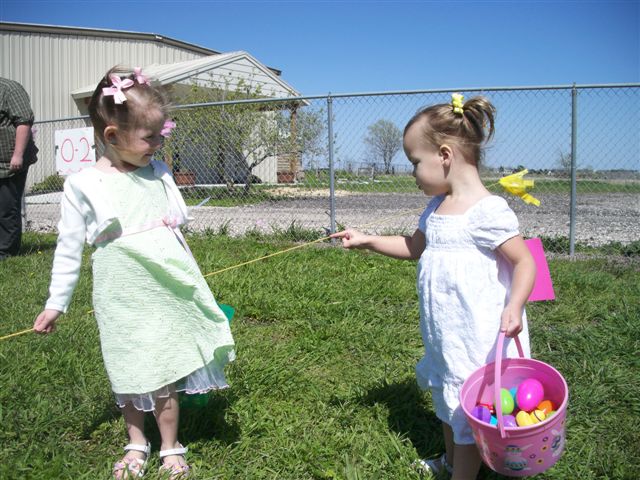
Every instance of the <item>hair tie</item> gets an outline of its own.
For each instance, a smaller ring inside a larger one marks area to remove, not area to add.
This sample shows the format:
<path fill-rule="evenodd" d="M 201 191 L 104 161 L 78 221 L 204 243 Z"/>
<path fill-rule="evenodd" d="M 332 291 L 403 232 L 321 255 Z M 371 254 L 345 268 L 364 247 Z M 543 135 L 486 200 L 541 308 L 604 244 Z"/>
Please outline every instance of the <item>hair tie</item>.
<path fill-rule="evenodd" d="M 463 107 L 464 96 L 461 94 L 457 93 L 453 93 L 452 96 L 451 104 L 453 108 L 453 113 L 463 115 L 464 112 Z"/>

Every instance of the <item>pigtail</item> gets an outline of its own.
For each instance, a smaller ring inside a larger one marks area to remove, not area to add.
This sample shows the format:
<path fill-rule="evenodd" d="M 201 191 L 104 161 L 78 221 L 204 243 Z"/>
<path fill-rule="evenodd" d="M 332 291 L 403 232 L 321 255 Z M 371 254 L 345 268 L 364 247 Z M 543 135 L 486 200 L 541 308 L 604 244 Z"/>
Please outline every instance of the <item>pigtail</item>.
<path fill-rule="evenodd" d="M 461 130 L 462 137 L 479 144 L 486 143 L 493 137 L 495 129 L 495 120 L 496 110 L 489 100 L 484 97 L 478 96 L 470 99 L 464 103 Z"/>

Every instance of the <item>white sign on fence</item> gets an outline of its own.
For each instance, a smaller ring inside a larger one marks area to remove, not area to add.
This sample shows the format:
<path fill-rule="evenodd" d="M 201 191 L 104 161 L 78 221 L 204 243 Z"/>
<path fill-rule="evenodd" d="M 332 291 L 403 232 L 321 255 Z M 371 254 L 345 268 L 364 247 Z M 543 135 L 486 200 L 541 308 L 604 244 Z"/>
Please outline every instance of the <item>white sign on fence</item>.
<path fill-rule="evenodd" d="M 95 155 L 94 134 L 93 127 L 81 128 L 55 131 L 56 170 L 61 175 L 68 175 L 94 165 L 96 160 Z"/>

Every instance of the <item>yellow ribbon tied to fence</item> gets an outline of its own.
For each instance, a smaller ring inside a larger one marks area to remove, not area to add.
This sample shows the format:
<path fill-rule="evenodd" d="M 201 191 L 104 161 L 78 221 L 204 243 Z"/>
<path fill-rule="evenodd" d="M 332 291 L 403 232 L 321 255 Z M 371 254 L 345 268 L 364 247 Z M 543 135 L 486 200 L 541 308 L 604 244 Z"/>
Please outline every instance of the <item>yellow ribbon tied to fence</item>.
<path fill-rule="evenodd" d="M 533 188 L 534 184 L 534 180 L 526 180 L 522 177 L 527 174 L 529 170 L 525 169 L 513 174 L 505 176 L 499 179 L 498 183 L 508 192 L 516 196 L 519 196 L 525 203 L 532 204 L 536 206 L 540 206 L 540 201 L 528 193 L 527 189 Z"/>

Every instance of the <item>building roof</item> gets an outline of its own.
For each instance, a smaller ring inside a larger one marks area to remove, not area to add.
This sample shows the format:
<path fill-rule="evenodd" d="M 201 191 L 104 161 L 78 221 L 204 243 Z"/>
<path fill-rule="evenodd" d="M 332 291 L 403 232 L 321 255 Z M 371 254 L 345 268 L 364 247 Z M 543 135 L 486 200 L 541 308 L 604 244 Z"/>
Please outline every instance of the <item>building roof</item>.
<path fill-rule="evenodd" d="M 290 93 L 291 96 L 300 96 L 300 94 L 290 85 L 279 77 L 274 74 L 272 70 L 266 67 L 248 53 L 243 51 L 212 55 L 192 60 L 168 64 L 153 64 L 142 67 L 143 73 L 158 81 L 163 85 L 168 85 L 182 81 L 203 73 L 211 72 L 217 69 L 242 60 L 250 62 L 254 68 L 258 70 L 276 84 Z M 95 83 L 83 87 L 70 92 L 75 100 L 91 96 L 96 87 Z"/>
<path fill-rule="evenodd" d="M 150 33 L 105 29 L 37 24 L 14 22 L 6 22 L 0 21 L 0 31 L 9 31 L 31 33 L 38 33 L 62 35 L 71 35 L 125 39 L 155 42 L 167 45 L 174 47 L 181 48 L 197 53 L 208 56 L 220 54 L 220 52 L 194 44 L 182 41 L 154 33 Z M 276 75 L 281 75 L 281 71 L 275 68 L 267 67 Z"/>

